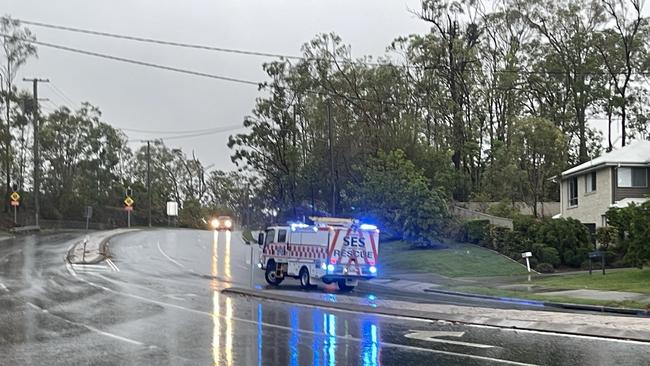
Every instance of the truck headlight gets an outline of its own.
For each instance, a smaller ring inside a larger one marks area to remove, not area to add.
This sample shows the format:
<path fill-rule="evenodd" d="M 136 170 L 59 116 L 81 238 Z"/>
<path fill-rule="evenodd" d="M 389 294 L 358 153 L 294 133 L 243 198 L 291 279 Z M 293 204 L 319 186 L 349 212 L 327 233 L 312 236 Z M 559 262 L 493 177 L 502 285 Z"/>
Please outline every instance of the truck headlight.
<path fill-rule="evenodd" d="M 231 228 L 232 226 L 232 221 L 230 220 L 225 220 L 224 225 L 227 228 Z"/>
<path fill-rule="evenodd" d="M 333 272 L 335 270 L 335 266 L 331 264 L 328 264 L 327 267 L 327 271 L 329 272 Z"/>
<path fill-rule="evenodd" d="M 219 220 L 215 218 L 211 220 L 211 225 L 213 228 L 217 228 L 219 225 Z"/>
<path fill-rule="evenodd" d="M 376 274 L 377 272 L 377 268 L 374 266 L 370 266 L 369 268 L 369 272 L 372 274 Z"/>
<path fill-rule="evenodd" d="M 320 266 L 322 270 L 326 270 L 327 268 L 327 264 L 323 262 Z"/>

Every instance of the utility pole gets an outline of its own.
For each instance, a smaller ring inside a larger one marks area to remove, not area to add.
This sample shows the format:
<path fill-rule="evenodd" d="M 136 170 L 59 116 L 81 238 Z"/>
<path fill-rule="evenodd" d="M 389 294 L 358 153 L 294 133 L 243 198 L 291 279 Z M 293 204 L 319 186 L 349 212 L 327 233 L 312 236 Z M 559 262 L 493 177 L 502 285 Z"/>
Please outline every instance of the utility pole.
<path fill-rule="evenodd" d="M 7 85 L 7 90 L 5 95 L 6 117 L 6 131 L 7 139 L 5 143 L 5 152 L 6 186 L 6 197 L 9 197 L 10 193 L 10 180 L 11 175 L 10 168 L 11 165 L 10 160 L 10 141 L 11 137 L 10 132 L 10 100 L 11 84 L 11 80 L 9 76 L 11 71 L 10 67 L 11 63 L 9 62 L 7 65 L 7 75 L 6 79 Z M 8 208 L 5 204 L 5 211 L 6 213 Z"/>
<path fill-rule="evenodd" d="M 147 182 L 148 204 L 148 226 L 151 227 L 152 225 L 151 207 L 152 203 L 151 187 L 150 170 L 150 140 L 147 140 Z"/>
<path fill-rule="evenodd" d="M 33 153 L 34 168 L 33 177 L 34 182 L 33 187 L 35 218 L 35 225 L 39 227 L 39 218 L 40 210 L 39 201 L 40 179 L 40 167 L 39 144 L 39 116 L 38 93 L 38 82 L 49 82 L 49 79 L 45 79 L 31 78 L 33 79 L 23 78 L 23 81 L 33 83 L 33 101 L 34 105 L 33 116 L 33 128 L 34 132 Z"/>
<path fill-rule="evenodd" d="M 332 216 L 336 216 L 336 185 L 334 167 L 334 144 L 332 123 L 331 116 L 331 111 L 330 100 L 327 100 L 326 104 L 327 114 L 328 129 L 329 141 L 330 169 L 331 193 L 332 194 L 331 211 Z"/>

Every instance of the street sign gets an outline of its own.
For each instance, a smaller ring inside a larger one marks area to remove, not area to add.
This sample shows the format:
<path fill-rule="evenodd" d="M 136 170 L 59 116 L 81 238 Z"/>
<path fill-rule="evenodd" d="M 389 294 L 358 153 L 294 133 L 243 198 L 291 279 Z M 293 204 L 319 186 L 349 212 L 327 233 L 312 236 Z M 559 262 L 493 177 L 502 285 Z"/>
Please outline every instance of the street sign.
<path fill-rule="evenodd" d="M 131 206 L 125 206 L 124 209 L 126 211 L 133 211 L 133 207 Z"/>
<path fill-rule="evenodd" d="M 10 196 L 11 200 L 14 201 L 19 201 L 21 197 L 18 192 L 13 192 Z"/>
<path fill-rule="evenodd" d="M 167 201 L 167 215 L 170 216 L 178 216 L 178 203 L 173 201 L 169 201 L 168 203 Z"/>
<path fill-rule="evenodd" d="M 588 253 L 589 258 L 599 258 L 603 256 L 603 253 L 600 251 L 593 251 Z"/>
<path fill-rule="evenodd" d="M 92 213 L 93 211 L 92 206 L 86 206 L 84 210 L 84 218 L 88 219 L 92 218 Z"/>
<path fill-rule="evenodd" d="M 131 197 L 127 196 L 124 201 L 124 203 L 127 207 L 131 207 L 134 203 L 134 201 Z"/>
<path fill-rule="evenodd" d="M 11 206 L 12 206 L 16 207 L 20 205 L 19 201 L 11 201 Z"/>
<path fill-rule="evenodd" d="M 527 258 L 532 257 L 532 253 L 530 252 L 525 252 L 521 254 L 522 256 L 522 258 Z"/>

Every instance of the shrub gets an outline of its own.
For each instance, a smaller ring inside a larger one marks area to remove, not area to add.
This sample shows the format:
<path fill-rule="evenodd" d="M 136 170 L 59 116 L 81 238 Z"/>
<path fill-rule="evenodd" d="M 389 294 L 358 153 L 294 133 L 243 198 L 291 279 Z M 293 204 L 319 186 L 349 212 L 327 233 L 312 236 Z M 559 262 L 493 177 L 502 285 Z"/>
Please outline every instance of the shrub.
<path fill-rule="evenodd" d="M 618 229 L 615 227 L 610 226 L 606 227 L 601 227 L 596 230 L 596 235 L 597 243 L 602 250 L 608 250 L 610 246 L 615 245 L 618 238 Z"/>
<path fill-rule="evenodd" d="M 547 246 L 554 247 L 560 254 L 561 263 L 576 267 L 580 265 L 583 259 L 575 257 L 581 253 L 577 251 L 581 248 L 588 251 L 593 248 L 590 231 L 580 221 L 573 219 L 547 219 L 542 221 L 536 229 L 535 238 L 538 243 L 542 243 Z"/>
<path fill-rule="evenodd" d="M 551 247 L 545 246 L 541 249 L 541 257 L 538 259 L 542 262 L 548 263 L 556 267 L 560 264 L 560 256 L 557 250 L 557 249 Z"/>
<path fill-rule="evenodd" d="M 470 243 L 477 244 L 484 244 L 487 237 L 488 226 L 490 225 L 488 220 L 471 220 L 461 223 L 462 240 Z"/>
<path fill-rule="evenodd" d="M 535 270 L 541 273 L 553 273 L 555 270 L 553 266 L 549 263 L 540 263 L 536 266 Z"/>
<path fill-rule="evenodd" d="M 513 206 L 511 202 L 505 200 L 497 203 L 491 206 L 486 210 L 488 214 L 499 217 L 510 218 L 514 218 L 517 213 L 518 215 L 518 210 Z"/>

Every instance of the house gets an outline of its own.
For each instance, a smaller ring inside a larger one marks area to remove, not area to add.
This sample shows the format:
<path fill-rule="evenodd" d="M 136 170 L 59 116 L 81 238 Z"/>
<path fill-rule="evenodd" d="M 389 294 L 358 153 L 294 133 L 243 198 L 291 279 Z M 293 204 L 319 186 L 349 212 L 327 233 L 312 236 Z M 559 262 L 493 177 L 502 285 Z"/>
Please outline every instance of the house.
<path fill-rule="evenodd" d="M 617 150 L 604 154 L 597 158 L 562 172 L 558 177 L 560 181 L 560 214 L 553 217 L 575 218 L 593 229 L 597 227 L 606 226 L 605 213 L 612 207 L 625 207 L 632 203 L 640 204 L 646 201 L 650 195 L 649 180 L 650 154 L 650 141 L 634 141 L 628 145 Z"/>

